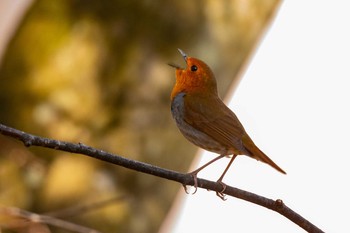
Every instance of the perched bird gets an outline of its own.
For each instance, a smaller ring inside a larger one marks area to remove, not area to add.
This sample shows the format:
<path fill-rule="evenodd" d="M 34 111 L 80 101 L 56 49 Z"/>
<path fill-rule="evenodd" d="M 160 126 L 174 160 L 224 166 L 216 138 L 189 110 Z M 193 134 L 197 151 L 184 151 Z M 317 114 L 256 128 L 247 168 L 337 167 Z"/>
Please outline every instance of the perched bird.
<path fill-rule="evenodd" d="M 179 50 L 188 66 L 184 69 L 177 65 L 170 63 L 169 65 L 176 68 L 176 81 L 171 94 L 171 108 L 172 114 L 181 133 L 192 143 L 206 150 L 220 154 L 215 158 L 199 168 L 190 173 L 194 179 L 194 185 L 197 189 L 197 176 L 198 172 L 217 160 L 227 156 L 232 155 L 230 162 L 218 180 L 223 187 L 222 192 L 217 192 L 217 195 L 222 198 L 224 197 L 222 193 L 225 190 L 226 186 L 222 181 L 228 169 L 237 155 L 245 155 L 268 164 L 280 172 L 286 174 L 285 172 L 257 147 L 247 133 L 235 114 L 226 106 L 218 96 L 216 80 L 214 75 L 209 67 L 201 60 L 187 56 L 180 48 Z"/>

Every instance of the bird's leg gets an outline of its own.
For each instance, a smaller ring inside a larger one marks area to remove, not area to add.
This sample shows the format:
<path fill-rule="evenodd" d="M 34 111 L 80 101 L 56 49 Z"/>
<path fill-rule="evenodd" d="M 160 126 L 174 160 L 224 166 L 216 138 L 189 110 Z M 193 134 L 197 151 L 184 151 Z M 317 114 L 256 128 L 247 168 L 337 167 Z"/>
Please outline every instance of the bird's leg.
<path fill-rule="evenodd" d="M 220 177 L 217 181 L 218 183 L 222 185 L 223 188 L 222 191 L 218 192 L 216 192 L 216 195 L 221 198 L 221 199 L 225 201 L 226 199 L 225 200 L 225 195 L 222 193 L 224 192 L 226 188 L 226 184 L 222 182 L 223 179 L 228 170 L 233 162 L 237 155 L 233 154 L 233 155 L 230 161 L 224 171 Z"/>
<path fill-rule="evenodd" d="M 216 157 L 208 162 L 197 169 L 189 173 L 193 178 L 194 179 L 194 183 L 195 191 L 191 194 L 195 194 L 197 190 L 198 185 L 197 174 L 202 170 L 209 165 L 222 158 L 226 156 L 224 155 L 220 155 Z M 183 185 L 186 193 L 188 193 L 185 185 Z"/>

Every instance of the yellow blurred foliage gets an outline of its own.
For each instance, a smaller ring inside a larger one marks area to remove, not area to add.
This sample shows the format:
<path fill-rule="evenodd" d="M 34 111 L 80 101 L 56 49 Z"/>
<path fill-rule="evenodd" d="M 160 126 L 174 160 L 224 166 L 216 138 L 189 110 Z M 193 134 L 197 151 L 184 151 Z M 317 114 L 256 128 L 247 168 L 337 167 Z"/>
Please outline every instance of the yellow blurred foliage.
<path fill-rule="evenodd" d="M 45 182 L 43 186 L 42 197 L 42 205 L 50 209 L 59 206 L 76 203 L 79 200 L 86 196 L 92 188 L 92 183 L 94 174 L 96 170 L 93 160 L 84 157 L 79 155 L 71 156 L 61 154 L 56 157 L 49 169 L 47 173 Z"/>
<path fill-rule="evenodd" d="M 30 206 L 31 202 L 32 195 L 26 181 L 22 175 L 22 171 L 20 167 L 13 161 L 0 158 L 0 205 L 7 206 L 18 206 L 16 207 L 26 208 Z"/>

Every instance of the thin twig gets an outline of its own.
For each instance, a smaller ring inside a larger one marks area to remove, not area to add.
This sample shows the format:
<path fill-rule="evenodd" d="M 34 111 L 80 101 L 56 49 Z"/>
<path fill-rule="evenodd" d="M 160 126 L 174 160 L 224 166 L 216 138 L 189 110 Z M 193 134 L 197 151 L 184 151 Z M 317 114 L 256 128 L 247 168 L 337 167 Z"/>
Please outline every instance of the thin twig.
<path fill-rule="evenodd" d="M 63 220 L 56 218 L 50 216 L 33 213 L 25 210 L 13 207 L 2 207 L 4 208 L 0 208 L 0 213 L 6 214 L 10 216 L 17 217 L 18 217 L 29 220 L 29 221 L 38 223 L 42 223 L 54 226 L 65 229 L 69 231 L 71 231 L 81 233 L 100 233 L 102 232 L 89 228 L 76 224 Z"/>
<path fill-rule="evenodd" d="M 97 149 L 91 147 L 80 143 L 77 144 L 41 137 L 34 135 L 0 124 L 0 133 L 7 136 L 14 138 L 23 142 L 26 147 L 34 146 L 45 147 L 68 152 L 82 154 L 110 163 L 111 163 L 140 172 L 145 173 L 181 183 L 183 185 L 194 185 L 193 179 L 190 174 L 185 174 L 137 161 L 129 159 Z M 233 187 L 227 185 L 223 193 L 227 195 L 248 201 L 267 208 L 277 212 L 284 216 L 308 232 L 324 232 L 284 204 L 281 199 L 274 200 L 263 197 L 256 194 Z M 216 182 L 198 178 L 198 188 L 201 188 L 218 192 L 222 192 L 222 185 Z"/>

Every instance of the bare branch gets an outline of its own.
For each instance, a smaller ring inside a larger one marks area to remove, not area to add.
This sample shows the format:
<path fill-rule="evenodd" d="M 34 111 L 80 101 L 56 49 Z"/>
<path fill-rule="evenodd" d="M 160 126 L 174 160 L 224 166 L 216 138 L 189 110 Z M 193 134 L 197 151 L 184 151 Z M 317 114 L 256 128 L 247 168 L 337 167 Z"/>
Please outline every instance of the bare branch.
<path fill-rule="evenodd" d="M 7 136 L 14 138 L 23 142 L 26 147 L 34 146 L 45 147 L 68 152 L 73 153 L 83 154 L 106 162 L 111 163 L 130 169 L 140 172 L 145 173 L 178 182 L 185 186 L 188 185 L 194 185 L 193 179 L 190 174 L 185 174 L 137 161 L 129 159 L 97 149 L 91 147 L 80 143 L 77 144 L 41 137 L 34 135 L 0 124 L 0 133 Z M 223 193 L 227 195 L 248 201 L 267 208 L 277 212 L 284 216 L 308 232 L 324 232 L 284 204 L 281 199 L 274 200 L 263 197 L 256 194 L 233 187 L 227 186 Z M 201 188 L 218 192 L 222 192 L 222 185 L 216 182 L 198 178 L 198 188 Z"/>
<path fill-rule="evenodd" d="M 63 220 L 49 216 L 45 215 L 41 215 L 17 208 L 13 207 L 2 207 L 4 208 L 0 208 L 0 213 L 2 214 L 6 214 L 13 217 L 18 217 L 29 220 L 30 222 L 41 223 L 42 223 L 54 226 L 65 229 L 71 231 L 81 233 L 101 233 L 99 231 L 76 224 Z"/>

